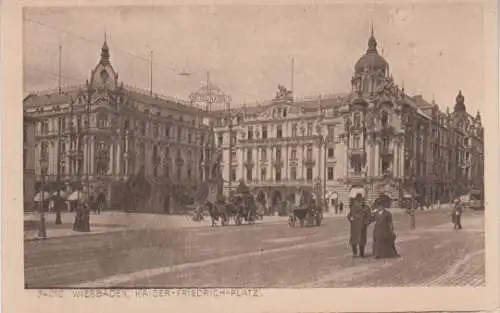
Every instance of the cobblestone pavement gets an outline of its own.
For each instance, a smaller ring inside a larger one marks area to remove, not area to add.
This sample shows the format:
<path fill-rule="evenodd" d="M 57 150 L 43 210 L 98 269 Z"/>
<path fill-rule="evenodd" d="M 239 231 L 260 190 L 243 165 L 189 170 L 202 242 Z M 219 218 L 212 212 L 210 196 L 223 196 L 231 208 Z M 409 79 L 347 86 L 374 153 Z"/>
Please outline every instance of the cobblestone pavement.
<path fill-rule="evenodd" d="M 91 236 L 63 237 L 45 241 L 25 241 L 25 281 L 28 288 L 57 287 L 288 287 L 298 288 L 321 287 L 467 285 L 479 286 L 484 284 L 484 220 L 481 213 L 467 212 L 463 219 L 464 230 L 453 231 L 448 210 L 437 210 L 419 214 L 417 218 L 417 230 L 409 231 L 407 215 L 394 214 L 395 226 L 398 234 L 397 245 L 402 258 L 387 260 L 376 260 L 371 257 L 352 259 L 348 245 L 348 225 L 345 218 L 326 219 L 321 227 L 289 228 L 285 222 L 253 225 L 220 227 L 132 229 L 128 231 L 99 234 Z"/>

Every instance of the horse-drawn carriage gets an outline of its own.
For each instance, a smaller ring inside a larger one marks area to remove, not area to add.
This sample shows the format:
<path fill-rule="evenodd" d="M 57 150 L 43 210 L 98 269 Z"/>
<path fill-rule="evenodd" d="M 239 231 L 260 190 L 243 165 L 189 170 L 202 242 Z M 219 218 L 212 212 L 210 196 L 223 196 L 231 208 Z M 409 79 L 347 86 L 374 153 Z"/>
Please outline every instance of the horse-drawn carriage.
<path fill-rule="evenodd" d="M 241 225 L 244 220 L 248 224 L 254 224 L 257 218 L 256 207 L 253 198 L 243 195 L 237 194 L 228 203 L 222 199 L 213 202 L 207 201 L 206 205 L 209 214 L 212 220 L 212 226 L 215 226 L 217 221 L 220 221 L 222 226 L 227 226 L 232 219 L 235 225 Z"/>
<path fill-rule="evenodd" d="M 322 222 L 323 218 L 323 213 L 321 207 L 314 204 L 303 204 L 298 206 L 293 209 L 289 216 L 288 222 L 290 227 L 295 227 L 297 220 L 300 224 L 300 227 L 304 227 L 305 223 L 307 223 L 307 226 L 320 226 Z"/>

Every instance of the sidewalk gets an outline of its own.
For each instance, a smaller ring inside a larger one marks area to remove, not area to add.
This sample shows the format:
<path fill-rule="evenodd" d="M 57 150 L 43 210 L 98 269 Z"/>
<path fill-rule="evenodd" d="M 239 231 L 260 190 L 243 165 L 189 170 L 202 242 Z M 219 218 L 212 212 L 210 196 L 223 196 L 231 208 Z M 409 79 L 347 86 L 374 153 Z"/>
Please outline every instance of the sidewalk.
<path fill-rule="evenodd" d="M 131 230 L 150 229 L 174 229 L 191 228 L 208 227 L 212 224 L 209 217 L 205 215 L 205 220 L 196 222 L 192 220 L 190 215 L 172 215 L 149 213 L 130 213 L 115 211 L 106 211 L 98 215 L 91 213 L 90 217 L 91 225 L 91 233 L 74 232 L 72 229 L 75 213 L 66 212 L 62 214 L 63 225 L 55 225 L 55 213 L 46 214 L 46 226 L 48 239 L 71 236 L 91 235 Z M 24 240 L 38 240 L 38 227 L 39 215 L 36 213 L 24 213 Z M 264 220 L 258 220 L 256 224 L 264 224 L 287 223 L 288 216 L 264 216 Z M 334 212 L 324 212 L 324 219 L 338 219 L 345 218 L 348 212 L 344 211 L 341 215 Z M 397 208 L 390 209 L 393 214 L 401 214 L 405 212 L 404 210 Z M 442 205 L 440 210 L 446 211 L 449 207 L 446 205 Z M 417 214 L 425 213 L 430 211 L 419 211 Z"/>
<path fill-rule="evenodd" d="M 92 212 L 90 216 L 91 228 L 91 233 L 74 232 L 72 229 L 75 213 L 63 213 L 62 218 L 63 224 L 59 225 L 55 225 L 55 213 L 46 214 L 46 226 L 48 238 L 54 238 L 72 236 L 98 234 L 131 230 L 148 229 L 172 229 L 191 228 L 208 227 L 212 224 L 210 218 L 206 216 L 204 221 L 193 221 L 189 215 L 172 215 L 148 213 L 129 213 L 113 211 L 108 211 L 97 215 Z M 39 215 L 36 213 L 25 213 L 24 218 L 25 229 L 24 236 L 24 240 L 38 240 L 38 227 Z M 272 216 L 265 216 L 264 219 L 256 222 L 258 224 L 286 223 L 288 217 Z"/>

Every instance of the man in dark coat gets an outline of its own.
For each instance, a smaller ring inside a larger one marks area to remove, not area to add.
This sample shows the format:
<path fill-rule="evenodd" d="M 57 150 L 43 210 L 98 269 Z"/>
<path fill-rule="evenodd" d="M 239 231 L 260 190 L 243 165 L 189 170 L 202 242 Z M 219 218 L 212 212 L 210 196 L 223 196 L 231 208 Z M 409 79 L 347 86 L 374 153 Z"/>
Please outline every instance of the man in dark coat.
<path fill-rule="evenodd" d="M 359 251 L 359 257 L 364 257 L 365 248 L 367 240 L 367 228 L 371 221 L 370 218 L 370 213 L 364 203 L 363 197 L 359 194 L 352 200 L 352 204 L 350 207 L 350 211 L 347 216 L 350 223 L 350 238 L 349 243 L 352 247 L 353 257 L 357 256 Z"/>
<path fill-rule="evenodd" d="M 344 205 L 342 201 L 341 200 L 338 206 L 339 208 L 339 213 L 341 214 L 343 213 Z"/>
<path fill-rule="evenodd" d="M 452 222 L 454 225 L 454 229 L 462 229 L 461 221 L 461 217 L 463 212 L 463 205 L 460 200 L 461 199 L 456 199 L 455 201 L 455 205 L 452 212 Z"/>

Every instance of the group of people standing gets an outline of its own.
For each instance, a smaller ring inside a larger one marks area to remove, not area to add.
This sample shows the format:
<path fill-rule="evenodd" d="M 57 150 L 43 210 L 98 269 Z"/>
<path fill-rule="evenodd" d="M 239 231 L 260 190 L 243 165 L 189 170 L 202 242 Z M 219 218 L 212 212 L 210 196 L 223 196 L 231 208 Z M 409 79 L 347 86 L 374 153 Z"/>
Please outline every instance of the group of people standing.
<path fill-rule="evenodd" d="M 355 198 L 351 200 L 350 211 L 347 216 L 350 223 L 350 244 L 352 249 L 353 257 L 365 257 L 365 249 L 367 242 L 367 229 L 370 224 L 375 222 L 373 233 L 373 242 L 372 253 L 374 258 L 390 258 L 399 257 L 395 244 L 396 235 L 394 229 L 392 215 L 383 204 L 376 201 L 372 209 L 366 204 L 363 198 L 359 193 Z"/>
<path fill-rule="evenodd" d="M 372 253 L 375 258 L 394 258 L 400 256 L 395 246 L 396 234 L 394 230 L 392 215 L 387 209 L 383 202 L 375 201 L 372 208 L 366 205 L 362 196 L 359 193 L 351 202 L 350 211 L 347 216 L 350 224 L 350 243 L 352 250 L 353 256 L 365 257 L 365 249 L 367 242 L 367 229 L 370 224 L 374 222 L 375 224 L 373 231 L 373 242 Z M 451 216 L 454 229 L 458 230 L 462 229 L 461 218 L 464 211 L 464 203 L 458 198 L 454 200 L 454 205 Z M 415 210 L 411 210 L 410 219 L 410 229 L 415 229 Z"/>

